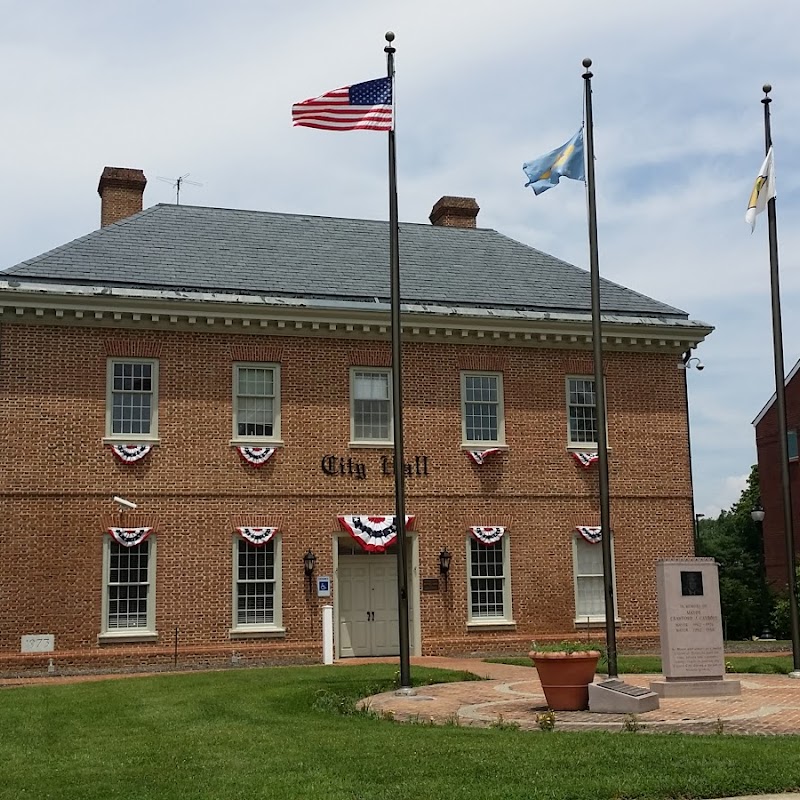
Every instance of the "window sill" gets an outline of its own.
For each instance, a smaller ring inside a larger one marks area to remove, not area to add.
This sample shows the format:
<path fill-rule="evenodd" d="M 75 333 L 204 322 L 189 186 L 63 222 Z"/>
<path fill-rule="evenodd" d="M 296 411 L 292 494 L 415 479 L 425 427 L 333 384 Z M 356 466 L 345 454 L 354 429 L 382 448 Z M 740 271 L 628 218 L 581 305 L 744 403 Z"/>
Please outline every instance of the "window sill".
<path fill-rule="evenodd" d="M 99 644 L 153 642 L 158 641 L 158 633 L 153 631 L 145 631 L 126 630 L 122 631 L 105 632 L 98 634 L 97 640 Z"/>
<path fill-rule="evenodd" d="M 511 448 L 505 443 L 483 441 L 485 442 L 462 442 L 460 446 L 462 450 L 476 450 L 497 449 L 503 451 L 507 451 Z"/>
<path fill-rule="evenodd" d="M 471 621 L 467 622 L 467 629 L 476 631 L 483 630 L 487 631 L 502 630 L 516 630 L 516 622 L 513 620 L 509 620 L 493 619 L 495 620 L 477 621 Z"/>
<path fill-rule="evenodd" d="M 235 438 L 230 440 L 230 445 L 237 447 L 253 447 L 276 448 L 284 447 L 284 440 L 264 440 L 240 438 Z"/>
<path fill-rule="evenodd" d="M 601 628 L 605 626 L 606 621 L 604 616 L 602 617 L 590 617 L 577 618 L 574 621 L 574 625 L 576 629 L 597 628 Z M 614 621 L 615 626 L 621 625 L 622 620 L 618 617 L 616 617 Z"/>
<path fill-rule="evenodd" d="M 110 437 L 106 436 L 102 440 L 103 445 L 147 445 L 156 446 L 160 444 L 160 438 L 156 437 L 147 437 L 143 438 L 135 436 L 130 436 L 126 437 L 122 436 L 114 436 Z"/>
<path fill-rule="evenodd" d="M 371 448 L 378 449 L 386 449 L 394 447 L 394 442 L 390 440 L 384 441 L 352 441 L 348 442 L 348 447 L 355 449 Z"/>
<path fill-rule="evenodd" d="M 285 638 L 286 634 L 286 629 L 281 627 L 265 626 L 253 626 L 247 627 L 233 628 L 229 630 L 229 638 L 234 639 L 252 639 L 259 638 L 270 639 Z"/>
<path fill-rule="evenodd" d="M 596 453 L 598 450 L 598 445 L 595 443 L 587 443 L 585 444 L 568 444 L 566 447 L 567 452 L 585 452 Z M 611 452 L 612 448 L 608 445 L 607 452 Z"/>

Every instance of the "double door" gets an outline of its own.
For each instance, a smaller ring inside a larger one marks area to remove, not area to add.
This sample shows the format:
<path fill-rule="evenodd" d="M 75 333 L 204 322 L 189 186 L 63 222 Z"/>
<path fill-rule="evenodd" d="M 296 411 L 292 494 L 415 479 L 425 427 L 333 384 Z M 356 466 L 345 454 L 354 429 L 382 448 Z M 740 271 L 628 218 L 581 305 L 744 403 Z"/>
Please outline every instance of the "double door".
<path fill-rule="evenodd" d="M 396 557 L 392 554 L 372 555 L 340 556 L 338 567 L 339 629 L 339 657 L 374 656 L 391 656 L 399 654 L 399 636 Z"/>

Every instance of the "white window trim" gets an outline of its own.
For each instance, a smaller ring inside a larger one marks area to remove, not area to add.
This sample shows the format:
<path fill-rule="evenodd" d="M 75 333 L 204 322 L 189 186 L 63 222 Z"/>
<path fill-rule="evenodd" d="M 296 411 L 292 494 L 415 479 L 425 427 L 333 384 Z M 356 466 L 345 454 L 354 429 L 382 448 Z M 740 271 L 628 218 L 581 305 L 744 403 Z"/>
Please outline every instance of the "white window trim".
<path fill-rule="evenodd" d="M 461 413 L 462 447 L 474 449 L 485 447 L 506 447 L 505 430 L 505 422 L 503 380 L 503 373 L 495 371 L 465 370 L 460 373 L 461 395 Z M 467 437 L 466 404 L 466 377 L 492 377 L 497 378 L 497 440 L 472 440 Z"/>
<path fill-rule="evenodd" d="M 157 545 L 156 536 L 152 535 L 146 540 L 149 544 L 148 565 L 148 581 L 147 628 L 108 629 L 109 593 L 108 589 L 110 565 L 110 555 L 111 543 L 115 540 L 107 533 L 103 538 L 102 575 L 102 596 L 101 631 L 98 637 L 98 642 L 115 642 L 119 643 L 130 642 L 157 641 L 158 633 L 155 628 L 156 576 L 156 565 Z"/>
<path fill-rule="evenodd" d="M 606 618 L 605 613 L 598 615 L 588 615 L 578 616 L 578 590 L 577 553 L 578 542 L 582 540 L 581 535 L 577 532 L 572 536 L 573 580 L 574 610 L 574 622 L 576 626 L 585 625 L 605 624 Z M 614 599 L 614 611 L 615 623 L 620 622 L 617 605 L 616 582 L 616 574 L 613 532 L 611 539 L 612 571 L 612 583 Z M 602 541 L 592 545 L 587 542 L 587 546 L 602 548 Z"/>
<path fill-rule="evenodd" d="M 363 366 L 351 366 L 349 373 L 350 419 L 350 447 L 372 447 L 383 448 L 393 445 L 394 441 L 393 434 L 393 378 L 391 368 Z M 354 381 L 356 373 L 388 374 L 388 392 L 389 436 L 385 439 L 356 439 L 355 434 L 355 400 Z"/>
<path fill-rule="evenodd" d="M 235 362 L 232 366 L 232 432 L 231 445 L 260 445 L 265 444 L 281 446 L 285 443 L 281 440 L 281 374 L 280 363 L 270 362 Z M 237 421 L 238 407 L 238 371 L 241 368 L 272 369 L 274 390 L 273 401 L 273 435 L 268 437 L 248 436 L 239 436 L 237 431 L 238 425 Z"/>
<path fill-rule="evenodd" d="M 106 375 L 106 395 L 105 432 L 104 443 L 116 444 L 135 443 L 158 444 L 160 440 L 158 436 L 158 427 L 159 417 L 158 413 L 159 399 L 159 360 L 150 358 L 128 358 L 115 356 L 107 358 Z M 112 428 L 113 402 L 113 366 L 120 363 L 147 364 L 152 365 L 152 395 L 150 432 L 146 434 L 121 434 L 113 433 Z"/>
<path fill-rule="evenodd" d="M 237 535 L 232 536 L 232 597 L 230 638 L 281 638 L 285 636 L 287 630 L 283 627 L 282 606 L 282 540 L 280 534 L 276 533 L 272 540 L 275 552 L 275 573 L 273 615 L 273 623 L 268 625 L 258 624 L 238 624 L 238 604 L 237 600 L 238 568 L 238 548 L 241 537 Z"/>
<path fill-rule="evenodd" d="M 504 613 L 502 617 L 473 617 L 471 597 L 471 579 L 472 575 L 471 550 L 471 541 L 473 537 L 468 534 L 465 540 L 466 588 L 467 618 L 467 627 L 471 630 L 478 629 L 487 630 L 507 628 L 512 628 L 517 625 L 513 618 L 511 580 L 511 560 L 509 535 L 507 531 L 500 540 L 502 544 L 504 581 L 503 586 L 503 599 Z"/>
<path fill-rule="evenodd" d="M 565 393 L 564 397 L 565 401 L 566 421 L 567 451 L 586 452 L 593 452 L 598 450 L 598 444 L 596 441 L 592 442 L 575 442 L 571 440 L 571 433 L 569 412 L 570 408 L 569 397 L 569 384 L 570 380 L 590 380 L 595 383 L 595 379 L 593 375 L 570 374 L 565 377 Z M 608 421 L 606 417 L 606 441 L 608 441 Z M 595 405 L 595 414 L 597 419 L 597 406 Z M 604 389 L 606 385 L 604 379 Z"/>

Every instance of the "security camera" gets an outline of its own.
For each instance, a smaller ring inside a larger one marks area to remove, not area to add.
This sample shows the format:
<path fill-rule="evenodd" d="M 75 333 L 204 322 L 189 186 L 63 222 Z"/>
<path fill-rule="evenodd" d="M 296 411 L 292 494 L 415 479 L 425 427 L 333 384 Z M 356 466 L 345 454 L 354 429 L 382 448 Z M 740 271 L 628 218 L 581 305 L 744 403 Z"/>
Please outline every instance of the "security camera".
<path fill-rule="evenodd" d="M 118 496 L 114 496 L 113 501 L 123 507 L 130 509 L 137 509 L 137 504 L 124 498 Z"/>

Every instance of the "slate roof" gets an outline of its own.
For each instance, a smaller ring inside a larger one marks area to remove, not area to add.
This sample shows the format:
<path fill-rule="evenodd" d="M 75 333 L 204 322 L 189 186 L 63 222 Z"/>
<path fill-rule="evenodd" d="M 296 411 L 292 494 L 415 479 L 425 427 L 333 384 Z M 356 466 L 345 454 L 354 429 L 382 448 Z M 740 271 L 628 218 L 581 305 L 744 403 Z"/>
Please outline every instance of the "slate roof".
<path fill-rule="evenodd" d="M 387 301 L 389 297 L 388 222 L 159 204 L 20 264 L 0 274 L 4 279 L 26 278 L 44 282 L 121 287 L 241 293 L 335 301 Z M 590 273 L 490 229 L 459 229 L 401 222 L 399 231 L 402 298 L 404 302 L 552 312 L 590 312 Z M 622 315 L 687 319 L 687 313 L 605 280 L 601 284 L 602 311 Z"/>

